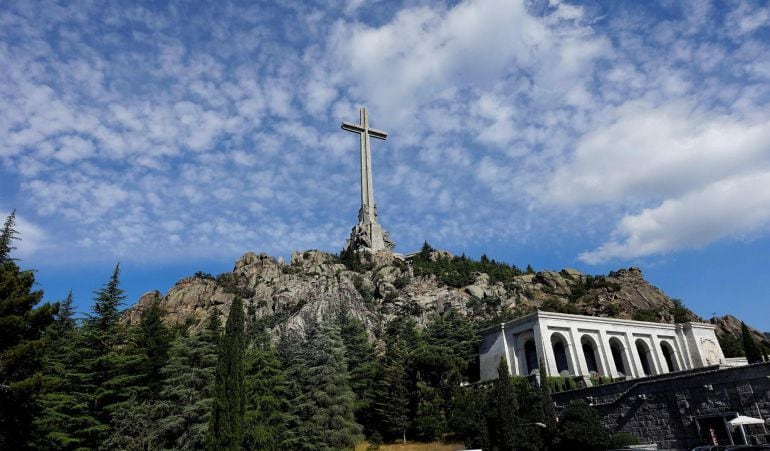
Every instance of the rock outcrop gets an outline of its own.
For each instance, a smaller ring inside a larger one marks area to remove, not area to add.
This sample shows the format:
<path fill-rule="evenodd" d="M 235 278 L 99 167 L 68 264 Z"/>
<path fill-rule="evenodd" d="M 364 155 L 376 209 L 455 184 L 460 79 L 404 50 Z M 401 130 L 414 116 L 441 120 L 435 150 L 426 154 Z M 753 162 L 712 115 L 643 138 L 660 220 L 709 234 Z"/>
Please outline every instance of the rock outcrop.
<path fill-rule="evenodd" d="M 289 265 L 266 254 L 247 253 L 236 261 L 232 272 L 215 277 L 200 273 L 181 280 L 164 295 L 156 291 L 145 294 L 125 313 L 125 320 L 133 324 L 139 320 L 141 311 L 155 298 L 159 298 L 168 322 L 180 325 L 200 326 L 213 309 L 218 309 L 224 319 L 235 296 L 241 296 L 246 307 L 259 318 L 272 317 L 276 336 L 281 326 L 302 332 L 308 317 L 322 318 L 328 312 L 341 308 L 350 312 L 363 323 L 372 337 L 376 336 L 386 322 L 395 315 L 411 315 L 422 325 L 428 324 L 434 316 L 451 309 L 481 322 L 521 315 L 538 309 L 632 319 L 644 311 L 646 319 L 664 322 L 687 320 L 702 321 L 698 316 L 676 304 L 660 290 L 647 282 L 638 268 L 621 269 L 604 276 L 590 276 L 573 269 L 526 273 L 514 272 L 503 278 L 480 272 L 471 275 L 472 284 L 452 287 L 434 274 L 416 270 L 408 259 L 373 255 L 351 270 L 334 255 L 311 250 L 293 254 Z M 729 333 L 740 336 L 740 321 L 730 317 L 711 320 L 719 327 L 719 333 Z M 444 251 L 433 251 L 428 258 L 429 262 L 453 262 L 452 255 Z M 770 345 L 770 340 L 757 332 L 758 339 Z"/>

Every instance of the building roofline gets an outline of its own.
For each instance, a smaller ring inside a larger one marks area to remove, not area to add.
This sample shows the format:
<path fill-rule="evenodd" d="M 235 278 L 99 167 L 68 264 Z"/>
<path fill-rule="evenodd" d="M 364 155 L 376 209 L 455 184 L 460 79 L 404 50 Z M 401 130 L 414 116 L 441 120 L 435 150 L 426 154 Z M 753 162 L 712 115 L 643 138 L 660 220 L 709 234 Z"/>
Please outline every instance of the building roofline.
<path fill-rule="evenodd" d="M 519 318 L 485 328 L 480 331 L 480 335 L 485 335 L 491 331 L 528 321 L 534 318 L 541 319 L 554 319 L 577 320 L 587 322 L 618 325 L 654 327 L 661 328 L 669 328 L 675 330 L 678 328 L 689 328 L 716 329 L 716 325 L 708 323 L 695 322 L 679 323 L 663 323 L 642 321 L 602 317 L 586 315 L 581 315 L 541 311 L 539 310 Z"/>

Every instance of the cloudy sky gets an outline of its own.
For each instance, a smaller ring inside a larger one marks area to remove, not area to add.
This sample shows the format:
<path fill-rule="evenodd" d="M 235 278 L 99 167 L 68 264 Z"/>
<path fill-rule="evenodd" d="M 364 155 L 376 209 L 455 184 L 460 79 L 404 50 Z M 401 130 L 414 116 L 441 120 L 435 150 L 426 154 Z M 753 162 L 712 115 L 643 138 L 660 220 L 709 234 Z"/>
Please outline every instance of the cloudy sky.
<path fill-rule="evenodd" d="M 313 248 L 336 252 L 341 249 L 359 210 L 357 136 L 340 130 L 341 120 L 356 121 L 360 105 L 368 106 L 372 125 L 389 133 L 388 141 L 373 141 L 374 189 L 381 221 L 403 253 L 415 250 L 425 241 L 458 254 L 482 255 L 537 269 L 574 267 L 593 274 L 633 265 L 641 267 L 649 280 L 705 317 L 732 313 L 765 330 L 770 330 L 770 16 L 766 2 L 700 1 L 563 1 L 468 0 L 459 2 L 300 1 L 268 2 L 55 2 L 11 1 L 0 4 L 0 210 L 4 216 L 16 207 L 22 236 L 18 254 L 24 267 L 36 268 L 47 299 L 56 301 L 71 288 L 83 309 L 119 260 L 131 302 L 149 289 L 167 290 L 177 278 L 201 270 L 213 273 L 229 270 L 237 257 L 250 250 L 288 258 L 292 251 Z"/>

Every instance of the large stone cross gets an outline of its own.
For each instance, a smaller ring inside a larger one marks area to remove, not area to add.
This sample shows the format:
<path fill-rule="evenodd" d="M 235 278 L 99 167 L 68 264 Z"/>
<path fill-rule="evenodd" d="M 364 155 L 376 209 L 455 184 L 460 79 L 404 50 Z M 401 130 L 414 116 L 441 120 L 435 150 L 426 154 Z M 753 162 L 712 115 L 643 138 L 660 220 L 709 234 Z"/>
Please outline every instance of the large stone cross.
<path fill-rule="evenodd" d="M 384 140 L 388 137 L 386 133 L 369 127 L 367 110 L 364 106 L 360 110 L 360 124 L 354 124 L 347 122 L 342 122 L 342 129 L 359 134 L 360 138 L 361 207 L 359 211 L 358 224 L 353 230 L 347 247 L 357 249 L 362 247 L 374 251 L 393 248 L 393 244 L 377 222 L 376 206 L 374 201 L 372 175 L 370 137 Z"/>

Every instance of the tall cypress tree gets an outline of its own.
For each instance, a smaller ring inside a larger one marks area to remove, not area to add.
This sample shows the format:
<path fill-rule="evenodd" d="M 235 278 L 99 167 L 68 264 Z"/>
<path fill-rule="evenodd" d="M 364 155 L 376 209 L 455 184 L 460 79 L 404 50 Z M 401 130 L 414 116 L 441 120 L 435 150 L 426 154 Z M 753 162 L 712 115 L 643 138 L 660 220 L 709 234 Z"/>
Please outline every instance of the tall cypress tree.
<path fill-rule="evenodd" d="M 243 434 L 243 422 L 245 406 L 244 389 L 244 314 L 242 300 L 237 296 L 232 302 L 220 347 L 215 379 L 214 399 L 207 440 L 207 448 L 211 450 L 239 450 Z"/>
<path fill-rule="evenodd" d="M 519 423 L 517 415 L 518 407 L 516 391 L 505 360 L 501 357 L 498 369 L 498 376 L 491 389 L 489 400 L 490 404 L 487 413 L 487 423 L 489 431 L 489 439 L 492 447 L 501 450 L 513 450 L 516 446 Z"/>
<path fill-rule="evenodd" d="M 33 271 L 21 271 L 9 254 L 14 248 L 12 244 L 17 238 L 14 210 L 7 218 L 0 234 L 0 449 L 22 449 L 26 447 L 32 435 L 32 422 L 38 411 L 37 398 L 43 387 L 42 360 L 46 345 L 43 332 L 53 321 L 59 305 L 46 303 L 36 308 L 43 295 L 43 291 L 32 291 L 35 281 Z"/>
<path fill-rule="evenodd" d="M 751 332 L 744 322 L 741 322 L 742 339 L 743 345 L 748 363 L 757 363 L 762 361 L 762 352 L 759 346 Z"/>

